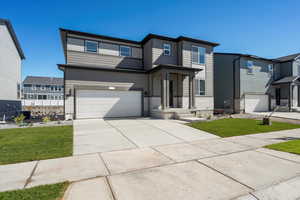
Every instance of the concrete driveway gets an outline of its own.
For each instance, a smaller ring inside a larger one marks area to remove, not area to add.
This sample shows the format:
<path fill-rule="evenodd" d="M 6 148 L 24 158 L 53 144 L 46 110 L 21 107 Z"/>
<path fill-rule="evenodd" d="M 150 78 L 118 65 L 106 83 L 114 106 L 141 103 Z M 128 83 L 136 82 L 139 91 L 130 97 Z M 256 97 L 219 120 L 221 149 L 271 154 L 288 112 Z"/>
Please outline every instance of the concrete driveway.
<path fill-rule="evenodd" d="M 63 200 L 80 200 L 84 199 L 95 200 L 164 200 L 168 199 L 177 200 L 197 200 L 201 199 L 220 200 L 300 200 L 300 156 L 298 155 L 261 148 L 263 146 L 292 139 L 300 139 L 300 130 L 298 129 L 226 138 L 219 138 L 210 134 L 193 129 L 175 121 L 144 119 L 125 119 L 123 120 L 80 120 L 74 122 L 74 152 L 81 155 L 68 157 L 14 164 L 0 166 L 0 177 L 6 177 L 0 180 L 0 191 L 28 188 L 39 185 L 56 183 L 66 181 L 72 182 L 65 194 Z"/>
<path fill-rule="evenodd" d="M 110 151 L 130 149 L 155 146 L 188 142 L 196 141 L 200 140 L 218 138 L 217 136 L 189 127 L 173 120 L 162 120 L 148 119 L 142 118 L 144 119 L 127 119 L 105 120 L 98 119 L 80 120 L 74 121 L 74 155 L 79 155 L 93 153 L 109 152 Z"/>

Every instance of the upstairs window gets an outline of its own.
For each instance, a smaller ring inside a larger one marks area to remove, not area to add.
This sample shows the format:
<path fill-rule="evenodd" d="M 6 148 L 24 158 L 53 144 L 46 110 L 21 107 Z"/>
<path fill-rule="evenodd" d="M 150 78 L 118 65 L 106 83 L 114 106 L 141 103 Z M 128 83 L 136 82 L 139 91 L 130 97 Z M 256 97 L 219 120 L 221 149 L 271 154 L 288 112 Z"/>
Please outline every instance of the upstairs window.
<path fill-rule="evenodd" d="M 131 47 L 125 46 L 120 46 L 120 56 L 131 56 L 132 54 L 132 52 Z"/>
<path fill-rule="evenodd" d="M 167 43 L 163 44 L 163 55 L 167 56 L 171 56 L 171 45 L 169 44 L 165 44 Z"/>
<path fill-rule="evenodd" d="M 192 63 L 199 64 L 205 64 L 205 57 L 206 49 L 202 47 L 194 46 L 193 45 L 191 50 L 192 57 L 191 55 L 192 59 Z"/>
<path fill-rule="evenodd" d="M 273 76 L 274 68 L 273 64 L 269 64 L 268 67 L 268 71 L 271 78 Z"/>
<path fill-rule="evenodd" d="M 196 79 L 195 81 L 196 81 L 195 89 L 196 91 L 196 95 L 201 96 L 205 95 L 205 80 Z"/>
<path fill-rule="evenodd" d="M 253 61 L 248 60 L 246 63 L 247 71 L 248 69 L 248 74 L 253 74 Z"/>
<path fill-rule="evenodd" d="M 85 48 L 86 52 L 97 53 L 98 47 L 98 42 L 92 41 L 90 41 L 86 40 L 85 43 Z"/>

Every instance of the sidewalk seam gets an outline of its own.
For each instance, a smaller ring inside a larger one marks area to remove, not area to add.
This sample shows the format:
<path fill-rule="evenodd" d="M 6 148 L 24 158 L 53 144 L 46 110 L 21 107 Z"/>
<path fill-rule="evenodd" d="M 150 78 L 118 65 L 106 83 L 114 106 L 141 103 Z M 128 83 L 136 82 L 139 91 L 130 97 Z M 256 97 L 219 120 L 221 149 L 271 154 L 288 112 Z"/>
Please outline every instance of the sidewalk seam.
<path fill-rule="evenodd" d="M 131 143 L 136 147 L 138 148 L 140 147 L 129 138 L 125 135 L 123 133 L 120 129 L 115 126 L 111 124 L 107 121 L 105 121 L 108 125 L 109 123 L 109 127 L 110 126 L 116 130 Z"/>
<path fill-rule="evenodd" d="M 35 172 L 39 162 L 41 161 L 37 161 L 30 175 L 26 181 L 24 186 L 23 189 L 27 187 L 27 186 L 31 181 L 32 177 Z"/>
<path fill-rule="evenodd" d="M 213 170 L 234 181 L 252 190 L 253 191 L 255 191 L 255 189 L 250 186 L 247 185 L 228 175 L 208 165 L 199 161 L 198 159 L 197 161 L 198 163 L 207 167 L 212 170 Z"/>

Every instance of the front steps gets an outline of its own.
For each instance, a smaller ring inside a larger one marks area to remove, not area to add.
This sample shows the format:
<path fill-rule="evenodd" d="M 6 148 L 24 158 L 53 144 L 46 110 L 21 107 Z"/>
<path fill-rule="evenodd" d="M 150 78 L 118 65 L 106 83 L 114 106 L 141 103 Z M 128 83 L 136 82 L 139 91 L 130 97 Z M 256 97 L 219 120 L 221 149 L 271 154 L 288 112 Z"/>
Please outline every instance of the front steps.
<path fill-rule="evenodd" d="M 152 110 L 150 114 L 151 116 L 151 117 L 163 119 L 176 119 L 185 121 L 189 122 L 202 121 L 205 119 L 196 117 L 196 110 L 191 109 L 177 108 L 168 108 L 170 109 L 160 110 Z"/>

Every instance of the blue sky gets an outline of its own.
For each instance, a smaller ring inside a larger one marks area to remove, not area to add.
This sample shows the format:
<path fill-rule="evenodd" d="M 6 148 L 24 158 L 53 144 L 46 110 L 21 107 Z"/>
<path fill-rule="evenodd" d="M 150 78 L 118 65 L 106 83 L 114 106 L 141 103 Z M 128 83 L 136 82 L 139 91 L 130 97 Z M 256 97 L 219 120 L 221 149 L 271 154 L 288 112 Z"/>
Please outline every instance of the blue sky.
<path fill-rule="evenodd" d="M 299 11 L 300 5 L 300 0 L 248 0 L 197 0 L 193 1 L 181 0 L 160 0 L 154 1 L 133 0 L 129 1 L 99 0 L 70 1 L 62 0 L 40 1 L 36 0 L 16 1 L 2 1 L 0 17 L 9 19 L 13 25 L 25 54 L 26 59 L 23 63 L 23 78 L 27 75 L 54 76 L 63 76 L 62 72 L 58 70 L 56 64 L 65 62 L 58 31 L 59 27 L 135 40 L 140 40 L 148 33 L 162 34 L 173 37 L 181 35 L 217 42 L 221 44 L 215 51 L 220 52 L 228 52 L 247 53 L 269 58 L 277 57 L 300 52 L 300 15 Z"/>

